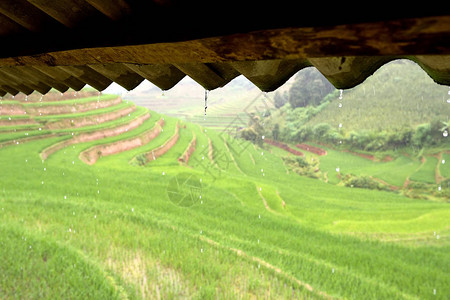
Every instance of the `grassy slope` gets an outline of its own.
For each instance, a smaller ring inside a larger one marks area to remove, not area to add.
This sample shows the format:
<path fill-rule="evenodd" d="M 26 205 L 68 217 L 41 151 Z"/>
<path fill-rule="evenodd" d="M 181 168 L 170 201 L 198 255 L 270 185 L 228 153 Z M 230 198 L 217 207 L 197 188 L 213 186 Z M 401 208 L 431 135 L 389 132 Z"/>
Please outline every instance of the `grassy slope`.
<path fill-rule="evenodd" d="M 448 239 L 450 212 L 448 204 L 409 199 L 392 193 L 343 188 L 292 174 L 288 175 L 280 157 L 246 142 L 235 141 L 217 132 L 188 123 L 180 131 L 180 138 L 176 146 L 156 161 L 144 167 L 129 166 L 130 158 L 160 145 L 172 135 L 176 119 L 166 118 L 167 122 L 161 135 L 142 148 L 103 158 L 93 166 L 84 165 L 78 158 L 78 153 L 96 143 L 85 143 L 63 149 L 43 162 L 39 157 L 39 151 L 66 137 L 39 140 L 0 149 L 0 209 L 1 230 L 8 237 L 0 251 L 0 257 L 7 257 L 16 252 L 21 259 L 1 265 L 10 276 L 0 282 L 0 298 L 12 297 L 18 284 L 23 284 L 23 297 L 35 297 L 41 289 L 47 298 L 67 296 L 71 298 L 102 297 L 112 298 L 177 297 L 209 298 L 216 295 L 222 298 L 279 297 L 283 298 L 322 297 L 326 294 L 347 298 L 444 298 L 449 294 L 450 244 Z M 172 177 L 187 171 L 203 179 L 202 200 L 187 208 L 173 205 L 168 198 L 167 187 Z M 186 148 L 194 132 L 199 141 L 188 168 L 173 162 Z M 132 136 L 152 125 L 160 116 L 153 112 L 151 117 L 142 127 L 101 142 Z M 334 153 L 328 157 L 329 170 L 335 172 L 336 164 L 347 160 L 346 153 Z M 214 165 L 207 158 L 208 137 L 214 142 Z M 356 170 L 363 164 L 370 168 L 371 161 L 358 159 L 350 166 Z M 37 251 L 28 253 L 29 245 L 19 239 L 23 234 Z M 385 174 L 398 167 L 394 161 L 386 164 Z M 53 292 L 42 288 L 42 284 L 62 288 Z M 65 274 L 63 279 L 53 277 L 54 272 Z M 44 251 L 55 260 L 43 260 Z M 411 168 L 421 164 L 411 159 Z M 31 272 L 15 273 L 21 267 Z"/>

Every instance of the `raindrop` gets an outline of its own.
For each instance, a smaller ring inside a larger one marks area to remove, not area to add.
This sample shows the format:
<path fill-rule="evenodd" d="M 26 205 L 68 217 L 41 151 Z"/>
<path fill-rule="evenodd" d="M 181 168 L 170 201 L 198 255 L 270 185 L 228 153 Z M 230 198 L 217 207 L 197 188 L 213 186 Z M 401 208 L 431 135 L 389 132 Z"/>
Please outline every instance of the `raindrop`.
<path fill-rule="evenodd" d="M 162 173 L 163 177 L 165 175 L 165 171 L 163 171 Z"/>
<path fill-rule="evenodd" d="M 335 270 L 336 269 L 332 268 L 332 272 L 334 275 Z"/>
<path fill-rule="evenodd" d="M 261 169 L 261 172 L 263 172 L 263 169 Z"/>
<path fill-rule="evenodd" d="M 261 219 L 261 215 L 259 213 L 259 219 Z"/>
<path fill-rule="evenodd" d="M 206 116 L 207 106 L 208 90 L 205 89 L 205 97 L 204 102 L 205 100 L 204 111 L 204 116 Z"/>
<path fill-rule="evenodd" d="M 339 128 L 342 128 L 342 123 L 339 123 L 338 127 L 339 125 Z"/>
<path fill-rule="evenodd" d="M 343 89 L 340 89 L 339 92 L 340 92 L 339 99 L 341 100 L 343 97 Z"/>
<path fill-rule="evenodd" d="M 448 136 L 448 131 L 446 130 L 443 131 L 443 136 L 446 137 Z"/>
<path fill-rule="evenodd" d="M 436 239 L 439 239 L 439 234 L 437 234 L 436 237 Z"/>
<path fill-rule="evenodd" d="M 64 197 L 65 201 L 67 198 L 66 194 Z"/>
<path fill-rule="evenodd" d="M 264 134 L 262 137 L 263 141 L 265 138 Z"/>
<path fill-rule="evenodd" d="M 433 289 L 433 294 L 436 295 L 436 289 Z"/>
<path fill-rule="evenodd" d="M 44 181 L 41 181 L 42 186 L 44 183 Z"/>
<path fill-rule="evenodd" d="M 262 157 L 263 156 L 263 152 L 261 152 Z"/>
<path fill-rule="evenodd" d="M 444 163 L 445 165 L 445 159 L 444 159 L 441 161 L 443 165 Z"/>
<path fill-rule="evenodd" d="M 340 172 L 340 168 L 338 166 L 336 169 L 336 172 Z"/>
<path fill-rule="evenodd" d="M 203 253 L 203 248 L 201 248 L 201 253 Z"/>
<path fill-rule="evenodd" d="M 131 211 L 134 212 L 134 208 L 131 208 Z"/>
<path fill-rule="evenodd" d="M 450 103 L 450 98 L 445 101 L 448 103 Z"/>
<path fill-rule="evenodd" d="M 46 168 L 44 166 L 43 170 L 46 171 Z"/>
<path fill-rule="evenodd" d="M 98 218 L 96 217 L 98 216 L 94 215 L 94 219 Z"/>
<path fill-rule="evenodd" d="M 342 108 L 343 104 L 342 106 L 342 103 L 339 103 L 338 106 L 340 108 Z"/>
<path fill-rule="evenodd" d="M 438 190 L 439 191 L 441 191 L 441 185 L 439 185 Z"/>

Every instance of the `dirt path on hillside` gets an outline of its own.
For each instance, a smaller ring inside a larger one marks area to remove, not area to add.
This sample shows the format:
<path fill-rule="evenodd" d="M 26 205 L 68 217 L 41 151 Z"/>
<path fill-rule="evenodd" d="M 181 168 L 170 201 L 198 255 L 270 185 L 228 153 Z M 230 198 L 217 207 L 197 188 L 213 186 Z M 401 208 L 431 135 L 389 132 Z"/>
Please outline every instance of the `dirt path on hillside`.
<path fill-rule="evenodd" d="M 395 191 L 399 190 L 400 188 L 400 187 L 393 185 L 392 185 L 389 183 L 379 178 L 371 176 L 369 176 L 369 178 L 382 184 L 388 186 L 390 190 Z"/>
<path fill-rule="evenodd" d="M 279 268 L 260 258 L 253 256 L 249 255 L 242 250 L 230 247 L 225 247 L 214 241 L 201 235 L 200 239 L 217 248 L 224 248 L 229 250 L 233 252 L 237 255 L 251 260 L 259 264 L 264 267 L 273 271 L 294 282 L 305 289 L 326 299 L 334 299 L 333 297 L 322 291 L 315 289 L 309 284 L 302 281 L 291 275 L 290 275 Z"/>
<path fill-rule="evenodd" d="M 256 186 L 256 189 L 260 198 L 261 198 L 263 203 L 266 210 L 270 212 L 275 214 L 276 212 L 270 208 L 266 200 L 262 194 L 260 189 L 262 189 Z"/>
<path fill-rule="evenodd" d="M 435 180 L 436 184 L 439 184 L 446 179 L 446 178 L 441 175 L 440 171 L 440 167 L 442 160 L 443 151 L 442 151 L 438 153 L 433 155 L 432 156 L 436 157 L 438 161 L 437 160 L 437 164 L 435 168 Z"/>
<path fill-rule="evenodd" d="M 276 191 L 276 194 L 281 202 L 283 209 L 285 209 L 286 204 L 285 202 L 279 193 L 278 188 Z"/>
<path fill-rule="evenodd" d="M 415 173 L 421 169 L 426 162 L 427 161 L 424 155 L 423 157 L 422 155 L 421 162 L 420 166 L 416 168 L 412 174 L 409 174 L 411 175 Z M 405 180 L 404 184 L 403 185 L 403 189 L 406 189 L 411 182 L 410 177 L 411 176 L 408 176 Z"/>

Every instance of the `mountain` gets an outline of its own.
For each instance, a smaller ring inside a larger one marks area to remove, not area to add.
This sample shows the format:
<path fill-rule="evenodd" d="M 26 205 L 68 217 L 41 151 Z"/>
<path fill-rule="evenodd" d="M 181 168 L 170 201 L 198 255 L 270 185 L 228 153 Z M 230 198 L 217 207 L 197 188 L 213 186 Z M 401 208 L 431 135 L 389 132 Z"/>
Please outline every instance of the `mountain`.
<path fill-rule="evenodd" d="M 399 129 L 403 127 L 415 127 L 420 124 L 432 122 L 433 120 L 448 121 L 450 113 L 450 92 L 449 87 L 437 84 L 414 62 L 407 60 L 395 60 L 383 66 L 361 84 L 354 88 L 343 91 L 341 101 L 336 95 L 329 105 L 314 117 L 310 119 L 307 125 L 315 125 L 321 123 L 327 123 L 336 128 L 341 124 L 344 131 L 353 130 L 357 131 L 364 130 L 375 131 Z"/>

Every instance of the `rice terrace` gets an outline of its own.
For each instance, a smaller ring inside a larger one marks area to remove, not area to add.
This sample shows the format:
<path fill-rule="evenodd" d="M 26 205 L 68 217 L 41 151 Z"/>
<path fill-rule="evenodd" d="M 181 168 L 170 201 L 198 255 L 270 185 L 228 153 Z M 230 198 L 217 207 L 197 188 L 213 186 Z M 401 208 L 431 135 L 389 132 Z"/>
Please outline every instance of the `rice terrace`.
<path fill-rule="evenodd" d="M 347 9 L 337 2 L 223 2 L 160 0 L 147 1 L 67 0 L 1 0 L 0 5 L 0 163 L 0 299 L 400 299 L 450 299 L 450 33 L 450 10 L 444 5 L 385 5 L 381 3 Z"/>
<path fill-rule="evenodd" d="M 127 99 L 90 90 L 77 92 L 22 95 L 1 99 L 0 167 L 1 262 L 0 298 L 93 298 L 102 299 L 125 298 L 288 298 L 369 298 L 386 299 L 409 298 L 446 299 L 449 294 L 449 198 L 450 152 L 447 143 L 425 148 L 419 153 L 410 150 L 362 151 L 314 142 L 288 143 L 274 140 L 273 129 L 254 144 L 234 131 L 216 130 L 168 116 L 136 105 Z M 277 112 L 273 105 L 267 105 L 268 111 L 260 111 L 261 121 L 274 122 Z M 271 97 L 261 95 L 247 104 L 262 108 Z M 339 91 L 331 101 L 329 105 L 338 105 Z M 357 186 L 364 179 L 367 186 Z M 249 116 L 249 126 L 255 126 Z"/>

